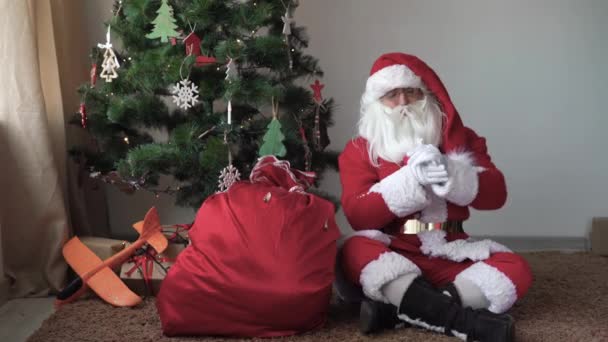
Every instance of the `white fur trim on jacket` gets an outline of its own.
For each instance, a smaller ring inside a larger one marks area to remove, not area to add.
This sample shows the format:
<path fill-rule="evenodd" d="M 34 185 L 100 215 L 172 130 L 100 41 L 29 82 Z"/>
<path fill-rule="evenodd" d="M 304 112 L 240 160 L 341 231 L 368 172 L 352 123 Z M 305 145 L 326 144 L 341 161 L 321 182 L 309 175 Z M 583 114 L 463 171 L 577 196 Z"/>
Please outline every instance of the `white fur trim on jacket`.
<path fill-rule="evenodd" d="M 430 198 L 430 204 L 425 208 L 421 212 L 421 216 L 418 220 L 424 223 L 438 223 L 445 222 L 447 218 L 447 205 L 445 200 L 435 195 L 432 191 L 428 191 L 427 194 Z"/>
<path fill-rule="evenodd" d="M 360 283 L 364 293 L 368 298 L 386 303 L 389 303 L 388 299 L 382 294 L 381 289 L 384 285 L 397 278 L 403 275 L 413 273 L 420 275 L 421 271 L 415 264 L 403 256 L 395 252 L 384 252 L 375 260 L 366 265 L 363 269 L 360 276 Z"/>
<path fill-rule="evenodd" d="M 517 295 L 515 285 L 506 275 L 495 268 L 483 262 L 477 262 L 458 274 L 455 279 L 464 278 L 472 282 L 479 287 L 490 303 L 489 311 L 496 313 L 502 313 L 510 309 L 517 299 Z"/>
<path fill-rule="evenodd" d="M 426 191 L 418 182 L 408 166 L 403 166 L 398 170 L 375 184 L 370 188 L 369 192 L 379 193 L 392 213 L 399 217 L 404 217 L 424 209 L 430 202 L 430 198 L 427 194 Z"/>
<path fill-rule="evenodd" d="M 361 105 L 365 106 L 377 100 L 388 92 L 396 88 L 406 88 L 410 87 L 415 88 L 421 88 L 423 85 L 420 77 L 416 75 L 405 65 L 393 65 L 381 69 L 373 74 L 367 79 L 365 91 L 361 100 Z"/>
<path fill-rule="evenodd" d="M 382 232 L 383 231 L 370 229 L 368 230 L 360 230 L 353 233 L 347 236 L 347 239 L 356 236 L 360 236 L 368 238 L 374 240 L 382 242 L 383 244 L 387 246 L 391 244 L 391 236 Z"/>
<path fill-rule="evenodd" d="M 450 202 L 462 206 L 467 206 L 476 198 L 478 191 L 478 173 L 483 172 L 484 168 L 475 166 L 472 153 L 460 152 L 462 153 L 449 153 L 446 158 L 448 175 L 449 179 L 444 185 L 434 184 L 432 186 L 433 192 L 440 197 L 444 198 Z"/>
<path fill-rule="evenodd" d="M 508 248 L 494 241 L 489 240 L 471 241 L 461 239 L 448 242 L 445 240 L 446 232 L 441 230 L 433 230 L 418 233 L 418 237 L 422 243 L 420 249 L 423 254 L 435 257 L 439 257 L 457 262 L 461 262 L 467 259 L 474 261 L 479 261 L 484 260 L 490 257 L 492 253 L 501 252 L 512 252 Z"/>

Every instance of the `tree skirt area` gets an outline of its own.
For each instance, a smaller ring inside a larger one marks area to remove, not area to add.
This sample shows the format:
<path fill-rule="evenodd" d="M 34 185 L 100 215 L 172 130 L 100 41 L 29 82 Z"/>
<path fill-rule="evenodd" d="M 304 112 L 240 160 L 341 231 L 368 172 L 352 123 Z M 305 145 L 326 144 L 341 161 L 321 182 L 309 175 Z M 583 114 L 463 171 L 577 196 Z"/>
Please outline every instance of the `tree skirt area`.
<path fill-rule="evenodd" d="M 608 341 L 608 258 L 585 253 L 539 252 L 521 254 L 529 261 L 535 277 L 533 285 L 525 299 L 517 304 L 510 312 L 516 321 L 516 341 Z M 28 342 L 49 341 L 255 341 L 266 341 L 270 339 L 237 339 L 202 337 L 189 337 L 169 338 L 162 335 L 160 323 L 153 298 L 148 298 L 137 308 L 115 308 L 97 299 L 80 300 L 57 311 L 29 338 Z M 459 341 L 453 337 L 448 337 L 414 328 L 405 328 L 388 331 L 372 336 L 363 336 L 358 331 L 358 307 L 344 304 L 332 304 L 328 324 L 322 329 L 301 335 L 271 340 L 299 341 Z M 294 312 L 287 307 L 285 312 Z"/>

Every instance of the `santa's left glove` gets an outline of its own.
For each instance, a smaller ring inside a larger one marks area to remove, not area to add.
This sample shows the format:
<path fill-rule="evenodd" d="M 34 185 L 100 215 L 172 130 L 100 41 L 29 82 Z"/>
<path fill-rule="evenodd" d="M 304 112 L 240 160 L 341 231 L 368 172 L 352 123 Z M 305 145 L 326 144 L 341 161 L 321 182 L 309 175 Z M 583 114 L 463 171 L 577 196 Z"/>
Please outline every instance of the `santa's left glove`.
<path fill-rule="evenodd" d="M 466 152 L 459 154 L 452 154 L 445 156 L 445 160 L 447 167 L 448 180 L 442 182 L 431 184 L 432 191 L 438 196 L 448 201 L 461 206 L 467 206 L 474 200 L 477 195 L 479 186 L 478 173 L 483 171 L 484 169 L 480 167 L 476 167 L 473 163 L 472 156 Z"/>

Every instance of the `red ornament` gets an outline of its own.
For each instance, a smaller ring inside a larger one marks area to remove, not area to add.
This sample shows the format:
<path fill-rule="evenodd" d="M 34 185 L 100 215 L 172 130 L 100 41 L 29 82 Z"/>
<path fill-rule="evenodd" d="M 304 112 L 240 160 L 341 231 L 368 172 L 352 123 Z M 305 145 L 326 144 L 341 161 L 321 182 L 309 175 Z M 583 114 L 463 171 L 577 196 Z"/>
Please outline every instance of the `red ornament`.
<path fill-rule="evenodd" d="M 217 61 L 215 57 L 201 56 L 197 56 L 195 61 L 195 65 L 198 66 L 202 66 L 216 63 Z"/>
<path fill-rule="evenodd" d="M 97 67 L 96 63 L 92 63 L 90 73 L 90 84 L 91 88 L 94 88 L 96 83 L 97 77 Z"/>
<path fill-rule="evenodd" d="M 318 79 L 317 79 L 314 84 L 312 84 L 309 86 L 313 89 L 314 93 L 313 98 L 317 103 L 321 103 L 322 99 L 321 90 L 323 89 L 325 85 L 320 83 Z"/>
<path fill-rule="evenodd" d="M 193 32 L 192 32 L 183 40 L 185 48 L 185 52 L 187 56 L 192 55 L 196 56 L 200 56 L 201 55 L 201 51 L 200 47 L 201 39 Z"/>
<path fill-rule="evenodd" d="M 87 126 L 87 117 L 85 104 L 83 101 L 80 105 L 79 112 L 81 116 L 81 124 L 83 128 L 86 128 Z"/>

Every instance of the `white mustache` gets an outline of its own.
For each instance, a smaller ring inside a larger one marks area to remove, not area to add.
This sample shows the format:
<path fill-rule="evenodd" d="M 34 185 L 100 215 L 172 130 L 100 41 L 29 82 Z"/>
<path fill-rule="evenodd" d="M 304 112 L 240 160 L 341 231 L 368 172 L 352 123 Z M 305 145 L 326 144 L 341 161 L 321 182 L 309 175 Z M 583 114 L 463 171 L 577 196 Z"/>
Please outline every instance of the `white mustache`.
<path fill-rule="evenodd" d="M 399 105 L 393 108 L 385 106 L 384 109 L 385 113 L 389 115 L 392 119 L 398 120 L 403 118 L 407 116 L 409 117 L 418 118 L 418 116 L 426 110 L 427 102 L 426 95 L 423 99 L 407 105 Z"/>

